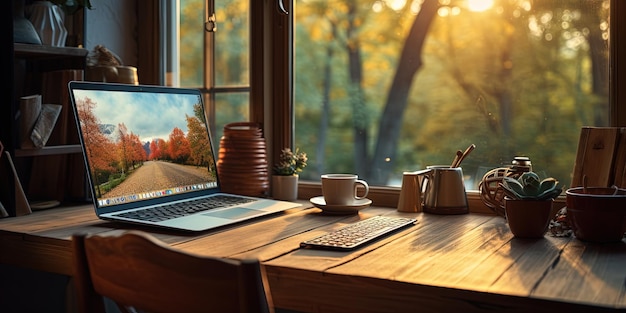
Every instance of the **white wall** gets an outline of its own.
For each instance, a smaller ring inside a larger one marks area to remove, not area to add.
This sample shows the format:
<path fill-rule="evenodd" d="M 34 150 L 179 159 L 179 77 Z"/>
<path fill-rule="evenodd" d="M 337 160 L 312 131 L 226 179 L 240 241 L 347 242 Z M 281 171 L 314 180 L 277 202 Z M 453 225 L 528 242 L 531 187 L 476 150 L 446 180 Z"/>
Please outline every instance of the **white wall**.
<path fill-rule="evenodd" d="M 124 65 L 133 66 L 137 66 L 137 61 L 139 56 L 136 37 L 137 37 L 137 22 L 136 18 L 137 2 L 134 0 L 91 0 L 92 10 L 85 10 L 85 28 L 84 47 L 90 51 L 92 51 L 96 45 L 103 45 L 120 57 Z"/>

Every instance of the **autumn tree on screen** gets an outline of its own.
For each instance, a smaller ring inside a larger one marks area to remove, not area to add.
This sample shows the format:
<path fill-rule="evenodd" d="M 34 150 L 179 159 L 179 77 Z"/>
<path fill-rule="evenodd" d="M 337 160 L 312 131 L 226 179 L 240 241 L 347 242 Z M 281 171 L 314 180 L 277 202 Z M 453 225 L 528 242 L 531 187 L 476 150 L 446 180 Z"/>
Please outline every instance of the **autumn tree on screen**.
<path fill-rule="evenodd" d="M 120 160 L 120 164 L 122 167 L 124 172 L 127 172 L 142 162 L 147 159 L 146 153 L 140 140 L 139 136 L 129 131 L 124 123 L 120 123 L 118 126 L 118 149 Z"/>
<path fill-rule="evenodd" d="M 102 194 L 99 189 L 99 184 L 107 181 L 109 176 L 104 173 L 109 173 L 115 170 L 114 164 L 115 160 L 115 145 L 100 129 L 100 122 L 96 117 L 93 112 L 97 104 L 87 97 L 77 100 L 77 110 L 81 120 L 81 130 L 83 134 L 83 138 L 86 148 L 87 157 L 90 161 L 90 171 L 97 183 L 95 187 L 98 194 Z"/>
<path fill-rule="evenodd" d="M 169 136 L 168 149 L 169 155 L 173 161 L 182 164 L 186 162 L 189 157 L 191 152 L 190 148 L 190 144 L 186 137 L 184 132 L 180 128 L 176 127 L 172 130 Z"/>
<path fill-rule="evenodd" d="M 150 152 L 149 159 L 152 160 L 159 160 L 161 157 L 162 152 L 160 148 L 159 141 L 163 139 L 153 139 L 150 143 Z"/>
<path fill-rule="evenodd" d="M 130 148 L 130 152 L 129 157 L 133 167 L 141 163 L 147 159 L 146 151 L 144 150 L 143 145 L 138 135 L 137 135 L 132 132 L 129 135 Z"/>
<path fill-rule="evenodd" d="M 159 155 L 159 159 L 170 159 L 170 156 L 168 146 L 168 142 L 162 139 L 158 139 L 157 143 L 158 149 L 160 153 Z"/>
<path fill-rule="evenodd" d="M 189 143 L 190 152 L 189 163 L 199 166 L 208 166 L 211 155 L 211 149 L 210 144 L 206 135 L 206 127 L 197 117 L 186 116 L 189 131 L 187 135 L 187 139 Z"/>
<path fill-rule="evenodd" d="M 128 136 L 128 129 L 124 123 L 120 123 L 118 126 L 118 149 L 120 164 L 124 173 L 128 172 L 129 164 L 129 158 L 128 154 L 130 153 L 130 144 Z"/>

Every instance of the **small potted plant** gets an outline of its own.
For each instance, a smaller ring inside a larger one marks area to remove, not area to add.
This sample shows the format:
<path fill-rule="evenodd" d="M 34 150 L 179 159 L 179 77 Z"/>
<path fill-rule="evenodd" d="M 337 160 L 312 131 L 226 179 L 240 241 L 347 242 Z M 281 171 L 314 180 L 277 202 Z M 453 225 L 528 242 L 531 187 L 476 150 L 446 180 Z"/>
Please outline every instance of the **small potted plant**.
<path fill-rule="evenodd" d="M 307 165 L 307 161 L 308 161 L 306 153 L 300 152 L 298 147 L 294 153 L 289 147 L 282 150 L 278 161 L 273 168 L 272 185 L 272 195 L 274 199 L 292 201 L 297 199 L 298 183 L 299 174 Z"/>
<path fill-rule="evenodd" d="M 553 178 L 542 179 L 533 171 L 524 173 L 518 178 L 505 177 L 500 184 L 505 194 L 505 216 L 510 229 L 515 237 L 526 238 L 540 238 L 544 236 L 551 218 L 552 206 L 553 200 L 561 194 L 562 188 L 558 187 L 558 181 Z"/>

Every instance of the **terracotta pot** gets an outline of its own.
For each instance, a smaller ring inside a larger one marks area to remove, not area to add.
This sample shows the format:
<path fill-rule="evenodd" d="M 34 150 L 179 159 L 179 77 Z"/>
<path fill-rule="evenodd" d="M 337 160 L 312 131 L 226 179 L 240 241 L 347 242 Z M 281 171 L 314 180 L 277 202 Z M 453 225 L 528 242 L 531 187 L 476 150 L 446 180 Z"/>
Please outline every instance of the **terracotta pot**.
<path fill-rule="evenodd" d="M 577 187 L 566 190 L 567 217 L 576 237 L 581 240 L 592 242 L 618 242 L 623 240 L 626 229 L 626 189 L 618 189 L 607 187 Z"/>
<path fill-rule="evenodd" d="M 518 200 L 505 198 L 505 212 L 507 221 L 510 229 L 514 236 L 520 238 L 542 238 L 546 232 L 551 218 L 551 212 L 553 200 Z"/>
<path fill-rule="evenodd" d="M 298 191 L 298 180 L 299 176 L 297 175 L 281 176 L 283 175 L 272 175 L 272 196 L 274 199 L 288 201 L 293 201 L 297 199 Z"/>
<path fill-rule="evenodd" d="M 238 122 L 228 124 L 224 126 L 224 134 L 220 140 L 219 157 L 217 164 L 217 169 L 221 183 L 222 191 L 230 193 L 240 194 L 250 196 L 263 197 L 267 196 L 269 189 L 269 167 L 266 159 L 266 145 L 259 124 L 246 122 Z"/>

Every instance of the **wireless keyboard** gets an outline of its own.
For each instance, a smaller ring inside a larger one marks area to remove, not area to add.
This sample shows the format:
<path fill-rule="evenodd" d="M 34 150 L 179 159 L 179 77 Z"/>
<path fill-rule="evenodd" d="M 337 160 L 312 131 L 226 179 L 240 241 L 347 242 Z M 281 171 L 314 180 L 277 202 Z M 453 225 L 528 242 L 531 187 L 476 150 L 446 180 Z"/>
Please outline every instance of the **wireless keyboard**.
<path fill-rule="evenodd" d="M 417 219 L 398 217 L 394 217 L 377 216 L 353 223 L 315 238 L 302 242 L 300 246 L 306 248 L 328 249 L 335 250 L 352 250 L 368 242 L 372 241 L 392 232 L 415 223 Z"/>

